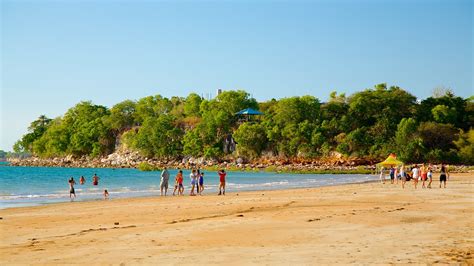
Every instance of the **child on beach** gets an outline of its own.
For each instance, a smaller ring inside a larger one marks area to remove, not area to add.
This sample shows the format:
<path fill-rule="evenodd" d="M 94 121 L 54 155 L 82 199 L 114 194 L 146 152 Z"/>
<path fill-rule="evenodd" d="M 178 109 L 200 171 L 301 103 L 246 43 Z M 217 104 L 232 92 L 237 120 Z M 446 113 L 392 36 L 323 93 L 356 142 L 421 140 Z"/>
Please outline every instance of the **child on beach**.
<path fill-rule="evenodd" d="M 182 194 L 184 191 L 183 183 L 183 179 L 182 170 L 179 170 L 175 177 L 175 185 L 173 193 L 173 197 L 175 195 L 176 191 L 178 191 L 178 195 L 182 195 Z"/>
<path fill-rule="evenodd" d="M 104 200 L 107 200 L 109 198 L 109 194 L 107 189 L 105 189 L 103 195 L 104 196 Z"/>
<path fill-rule="evenodd" d="M 200 173 L 198 182 L 199 190 L 199 195 L 202 195 L 202 191 L 204 190 L 204 174 L 202 171 L 201 174 Z"/>
<path fill-rule="evenodd" d="M 219 194 L 217 195 L 225 195 L 225 193 L 226 173 L 224 170 L 220 170 L 218 173 L 220 179 L 219 190 Z"/>
<path fill-rule="evenodd" d="M 69 195 L 72 202 L 74 198 L 75 199 L 76 196 L 74 186 L 76 183 L 73 177 L 71 177 L 68 182 L 70 187 L 70 195 Z"/>

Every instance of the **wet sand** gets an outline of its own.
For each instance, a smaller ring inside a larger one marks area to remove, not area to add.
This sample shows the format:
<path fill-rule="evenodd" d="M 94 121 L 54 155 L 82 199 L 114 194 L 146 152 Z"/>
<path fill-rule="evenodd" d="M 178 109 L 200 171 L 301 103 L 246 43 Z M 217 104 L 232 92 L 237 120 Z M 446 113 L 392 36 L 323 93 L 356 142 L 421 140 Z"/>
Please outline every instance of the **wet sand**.
<path fill-rule="evenodd" d="M 410 185 L 403 191 L 399 185 L 370 183 L 319 188 L 237 193 L 229 193 L 225 196 L 209 195 L 193 197 L 155 197 L 86 202 L 61 203 L 44 206 L 0 210 L 0 264 L 18 264 L 22 263 L 49 264 L 79 263 L 84 264 L 222 264 L 264 264 L 403 263 L 451 263 L 474 264 L 474 173 L 453 175 L 446 189 L 439 189 L 436 181 L 432 189 L 415 189 Z"/>

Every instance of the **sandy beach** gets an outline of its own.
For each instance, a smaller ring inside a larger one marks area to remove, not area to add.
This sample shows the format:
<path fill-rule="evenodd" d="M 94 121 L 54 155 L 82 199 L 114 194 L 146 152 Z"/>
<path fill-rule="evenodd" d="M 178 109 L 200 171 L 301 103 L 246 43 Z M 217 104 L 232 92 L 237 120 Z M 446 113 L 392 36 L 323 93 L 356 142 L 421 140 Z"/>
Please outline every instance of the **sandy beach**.
<path fill-rule="evenodd" d="M 414 189 L 410 185 L 403 191 L 400 186 L 388 184 L 370 183 L 318 188 L 260 192 L 230 193 L 226 196 L 208 195 L 200 197 L 154 197 L 85 202 L 62 203 L 43 206 L 0 210 L 0 263 L 5 264 L 32 263 L 36 264 L 67 263 L 96 264 L 249 264 L 394 263 L 450 263 L 473 264 L 474 240 L 474 174 L 457 174 L 452 176 L 447 189 L 439 189 L 436 181 L 433 189 Z"/>

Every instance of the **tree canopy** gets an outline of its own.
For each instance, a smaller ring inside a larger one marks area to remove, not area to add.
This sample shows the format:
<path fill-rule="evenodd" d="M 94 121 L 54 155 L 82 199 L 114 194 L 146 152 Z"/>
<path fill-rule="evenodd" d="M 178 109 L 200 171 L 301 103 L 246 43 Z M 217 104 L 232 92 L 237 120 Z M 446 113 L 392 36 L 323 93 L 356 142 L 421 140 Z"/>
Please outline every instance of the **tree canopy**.
<path fill-rule="evenodd" d="M 362 158 L 381 159 L 394 151 L 404 162 L 416 162 L 425 161 L 473 164 L 473 142 L 474 105 L 473 97 L 466 99 L 456 96 L 450 91 L 418 101 L 415 96 L 400 87 L 379 84 L 348 96 L 332 91 L 326 103 L 311 95 L 292 97 L 259 102 L 243 90 L 225 91 L 213 99 L 204 99 L 195 93 L 182 97 L 167 98 L 160 95 L 149 96 L 136 100 L 125 100 L 109 108 L 89 102 L 81 102 L 67 111 L 63 116 L 52 119 L 42 115 L 30 125 L 27 132 L 14 146 L 15 152 L 29 152 L 37 156 L 48 157 L 69 155 L 80 156 L 98 156 L 110 154 L 120 145 L 125 145 L 129 149 L 136 150 L 149 157 L 162 158 L 180 158 L 186 156 L 222 158 L 226 156 L 242 156 L 252 160 L 264 154 L 288 158 L 316 159 L 336 151 L 344 155 Z M 265 114 L 249 121 L 241 121 L 235 114 L 246 107 L 261 110 Z M 225 145 L 230 140 L 235 140 L 236 151 L 226 149 Z"/>

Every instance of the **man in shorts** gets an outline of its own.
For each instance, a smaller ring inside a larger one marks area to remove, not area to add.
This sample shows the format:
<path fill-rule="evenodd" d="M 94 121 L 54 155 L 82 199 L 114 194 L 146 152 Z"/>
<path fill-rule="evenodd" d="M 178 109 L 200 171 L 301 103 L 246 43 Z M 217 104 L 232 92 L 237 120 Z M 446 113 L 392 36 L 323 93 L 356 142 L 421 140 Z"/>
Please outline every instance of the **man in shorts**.
<path fill-rule="evenodd" d="M 73 177 L 71 177 L 68 182 L 70 187 L 70 198 L 72 202 L 76 197 L 74 186 L 76 183 Z"/>
<path fill-rule="evenodd" d="M 168 188 L 169 182 L 169 173 L 166 167 L 165 167 L 161 174 L 160 189 L 160 195 L 162 196 L 164 190 L 164 195 L 166 196 Z"/>

